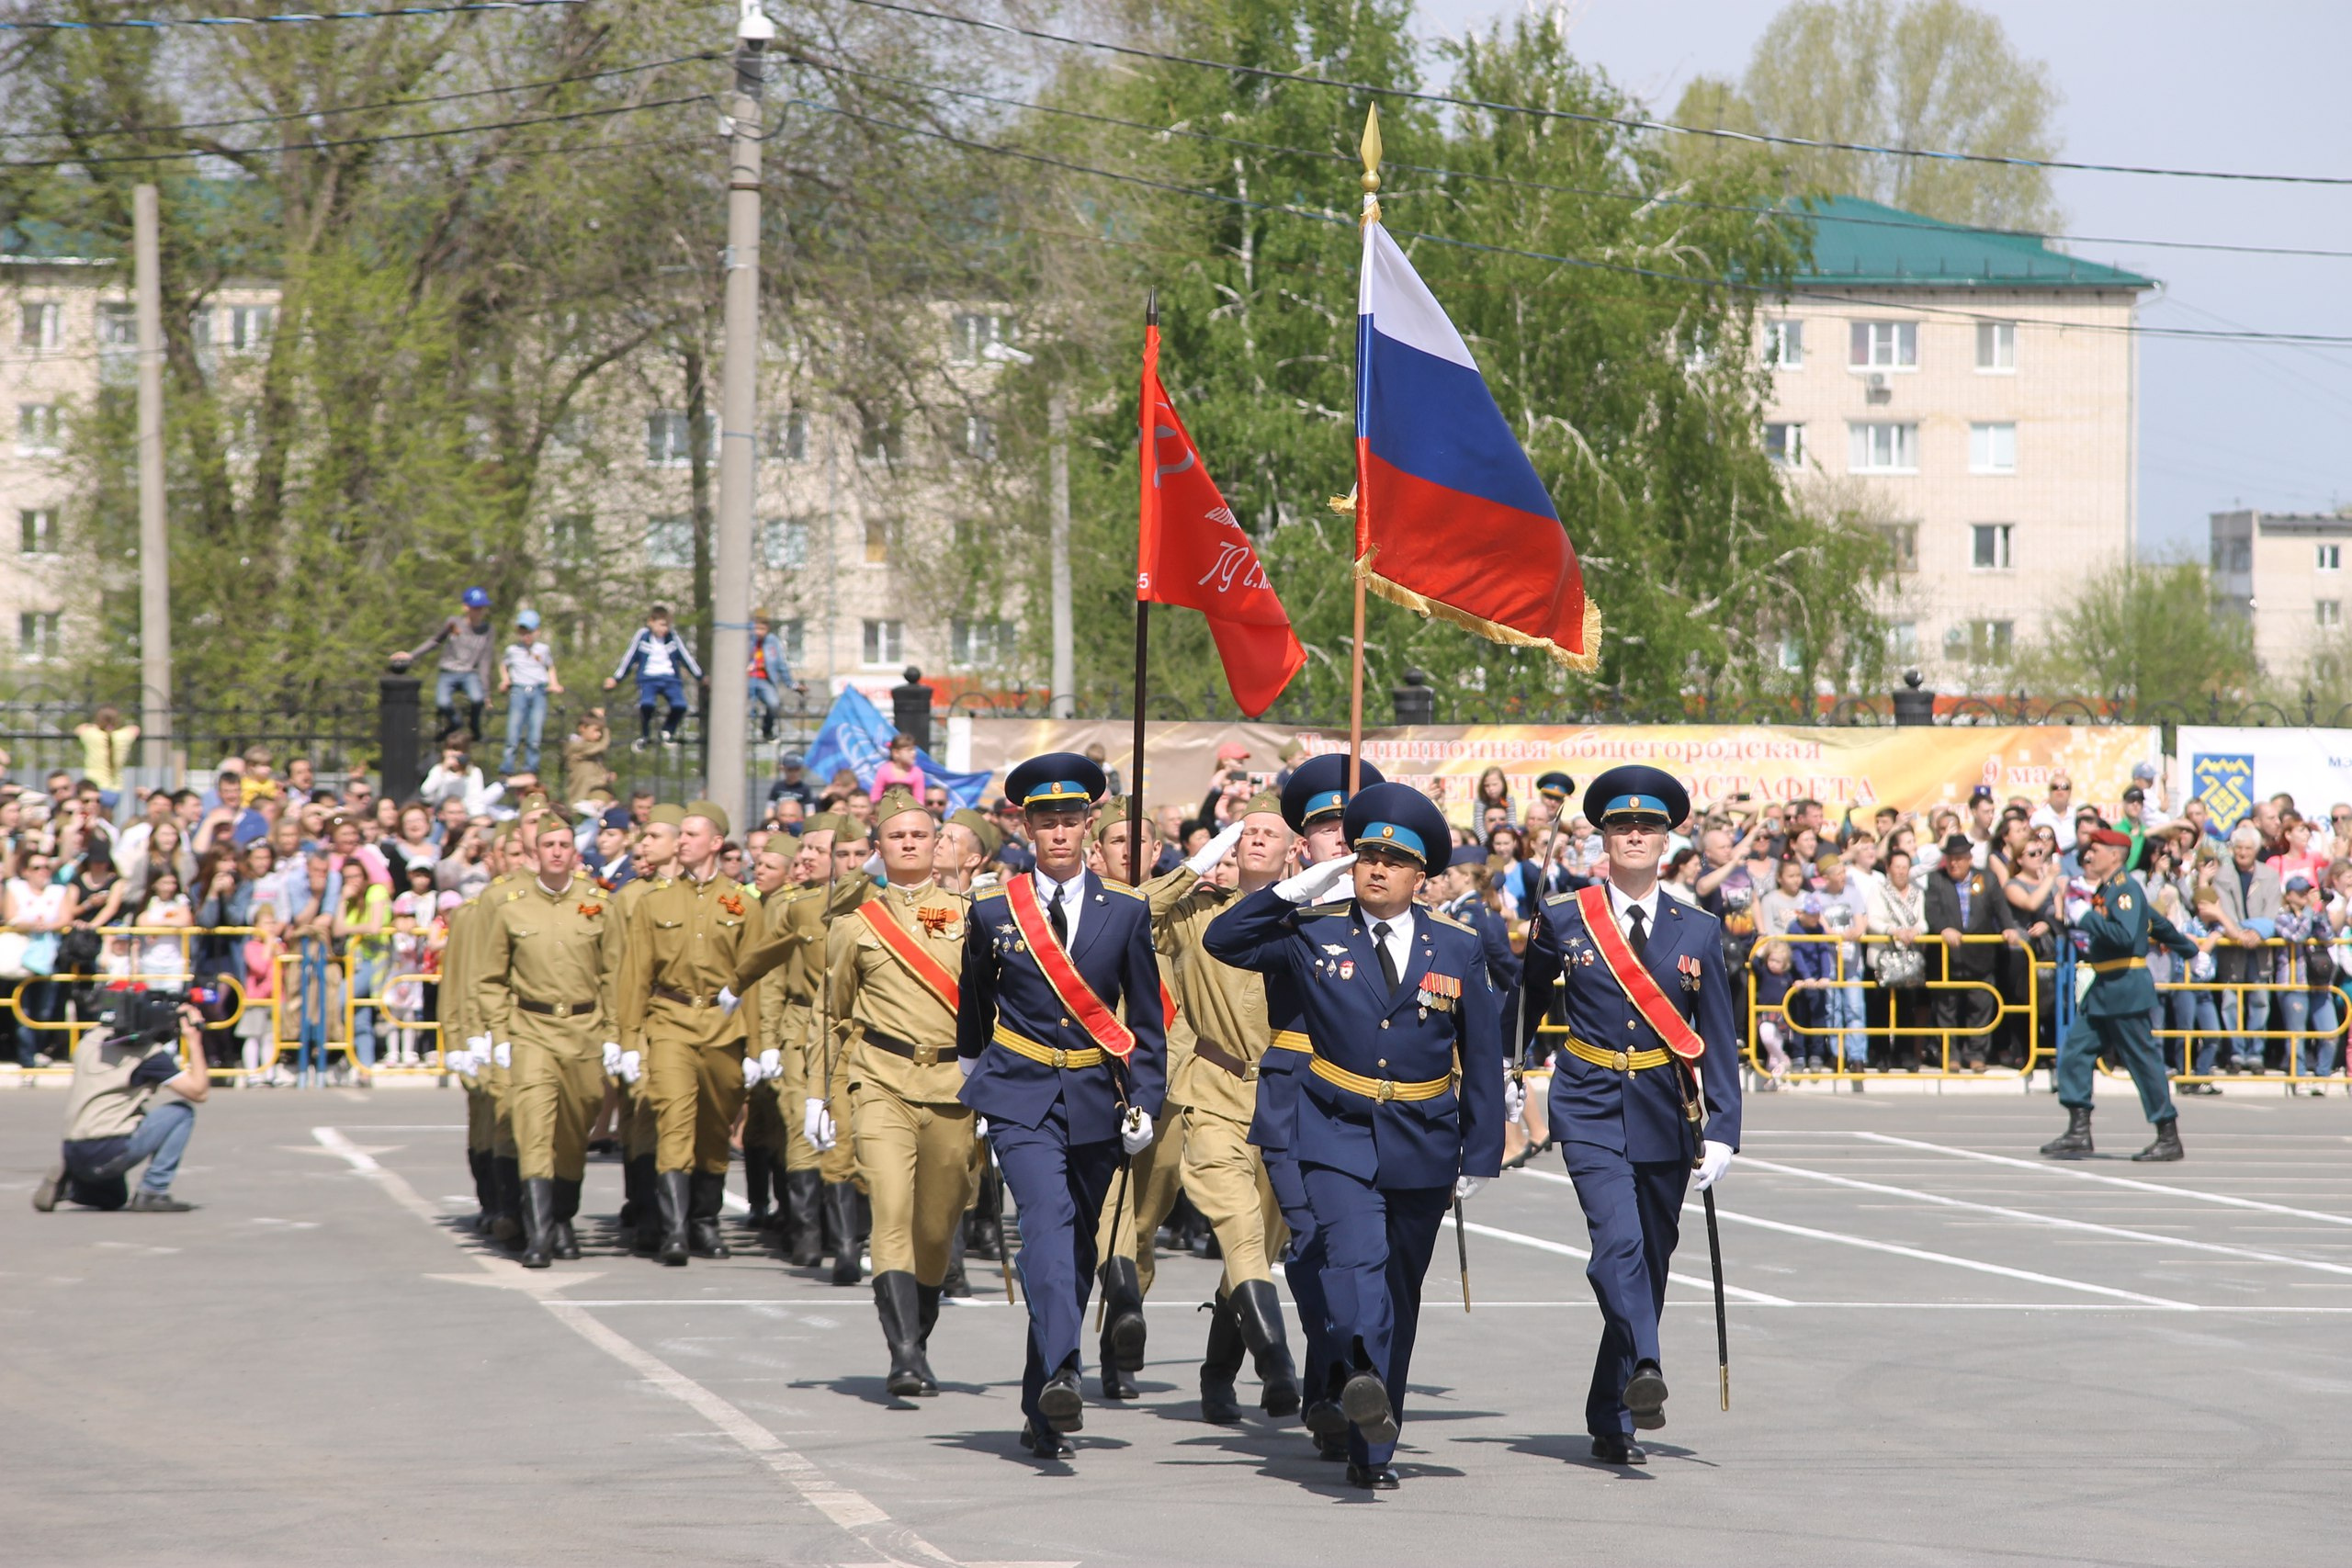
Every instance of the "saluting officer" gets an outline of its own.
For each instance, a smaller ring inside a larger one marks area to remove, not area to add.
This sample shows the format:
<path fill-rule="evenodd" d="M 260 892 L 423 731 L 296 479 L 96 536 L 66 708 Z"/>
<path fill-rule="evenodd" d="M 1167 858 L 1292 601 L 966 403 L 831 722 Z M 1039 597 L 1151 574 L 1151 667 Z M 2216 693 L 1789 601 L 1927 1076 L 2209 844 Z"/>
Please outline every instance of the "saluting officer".
<path fill-rule="evenodd" d="M 1065 1458 L 1073 1451 L 1062 1436 L 1082 1427 L 1080 1335 L 1095 1265 L 1095 1227 L 1123 1149 L 1130 1156 L 1149 1145 L 1164 1092 L 1163 1021 L 1148 908 L 1140 896 L 1084 869 L 1085 833 L 1107 783 L 1100 766 L 1076 753 L 1050 753 L 1017 765 L 1007 777 L 1006 797 L 1020 803 L 1035 854 L 1035 869 L 976 897 L 967 920 L 957 1033 L 965 1103 L 988 1120 L 998 1159 L 1021 1213 L 1023 1243 L 1018 1262 L 1031 1319 L 1022 1400 L 1023 1445 L 1039 1458 Z"/>
<path fill-rule="evenodd" d="M 2144 890 L 2123 874 L 2132 840 L 2122 832 L 2104 826 L 2078 830 L 2076 842 L 2085 875 L 2094 890 L 2088 898 L 2069 903 L 2068 921 L 2089 939 L 2085 960 L 2093 978 L 2057 1053 L 2055 1078 L 2060 1102 L 2069 1112 L 2066 1132 L 2041 1147 L 2041 1155 L 2058 1159 L 2088 1158 L 2094 1152 L 2091 1124 L 2094 1061 L 2104 1050 L 2125 1066 L 2137 1089 L 2144 1114 L 2155 1131 L 2154 1142 L 2133 1156 L 2135 1162 L 2170 1162 L 2185 1157 L 2166 1070 L 2153 1039 L 2148 1018 L 2158 998 L 2146 962 L 2152 938 L 2185 958 L 2194 956 L 2197 945 L 2151 908 Z"/>
<path fill-rule="evenodd" d="M 1204 942 L 1211 956 L 1262 973 L 1286 972 L 1300 991 L 1312 1048 L 1298 1087 L 1292 1147 L 1305 1178 L 1308 1220 L 1324 1240 L 1323 1286 L 1334 1346 L 1345 1366 L 1339 1404 L 1351 1424 L 1349 1483 L 1366 1489 L 1393 1490 L 1399 1483 L 1391 1462 L 1401 1423 L 1423 1280 L 1447 1205 L 1500 1172 L 1504 1076 L 1498 998 L 1487 978 L 1476 933 L 1447 917 L 1414 906 L 1430 863 L 1448 858 L 1451 830 L 1434 803 L 1408 785 L 1384 783 L 1362 790 L 1348 802 L 1342 824 L 1353 852 L 1247 897 L 1209 925 Z M 1352 874 L 1354 898 L 1344 905 L 1314 902 Z"/>
<path fill-rule="evenodd" d="M 884 794 L 875 812 L 886 883 L 863 883 L 855 903 L 835 917 L 828 940 L 831 1014 L 842 1043 L 854 1156 L 872 1204 L 873 1289 L 890 1362 L 885 1388 L 896 1397 L 928 1397 L 939 1392 L 927 1355 L 956 1230 L 970 1198 L 974 1114 L 957 1097 L 964 1082 L 957 1063 L 956 1029 L 967 899 L 939 887 L 933 874 L 935 821 L 910 792 L 894 787 Z M 805 1100 L 804 1125 L 812 1145 L 831 1149 L 839 1132 L 824 1100 L 812 1095 Z"/>
<path fill-rule="evenodd" d="M 1670 827 L 1689 816 L 1688 794 L 1673 776 L 1653 767 L 1622 766 L 1603 773 L 1586 792 L 1603 836 L 1607 875 L 1603 883 L 1546 898 L 1530 930 L 1520 1008 L 1520 1039 L 1532 1035 L 1557 979 L 1564 985 L 1567 1036 L 1555 1053 L 1549 1122 L 1585 1213 L 1591 1246 L 1588 1272 L 1605 1322 L 1585 1410 L 1594 1457 L 1623 1465 L 1646 1462 L 1633 1431 L 1663 1427 L 1667 1394 L 1657 1328 L 1682 1206 L 1692 1179 L 1702 1192 L 1721 1178 L 1737 1146 L 1742 1106 L 1735 1029 L 1716 919 L 1662 894 L 1657 873 Z"/>
<path fill-rule="evenodd" d="M 575 1259 L 581 1256 L 573 1228 L 584 1174 L 588 1129 L 603 1100 L 605 1063 L 617 1060 L 611 980 L 604 960 L 607 896 L 578 868 L 571 823 L 551 808 L 536 820 L 537 873 L 503 894 L 483 918 L 475 996 L 479 1017 L 492 1036 L 511 1044 L 510 1089 L 519 1154 L 526 1268 L 546 1268 L 554 1257 Z"/>

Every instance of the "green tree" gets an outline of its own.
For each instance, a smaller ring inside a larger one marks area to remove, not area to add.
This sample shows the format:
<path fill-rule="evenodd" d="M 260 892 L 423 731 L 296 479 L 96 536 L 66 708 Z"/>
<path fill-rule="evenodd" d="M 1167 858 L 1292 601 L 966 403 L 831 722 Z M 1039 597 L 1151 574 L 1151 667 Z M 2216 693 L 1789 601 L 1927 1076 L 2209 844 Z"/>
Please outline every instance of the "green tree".
<path fill-rule="evenodd" d="M 2054 157 L 2060 144 L 2052 121 L 2060 98 L 2045 66 L 2014 51 L 1998 18 L 1955 0 L 1796 0 L 1778 13 L 1758 41 L 1738 85 L 1702 76 L 1686 87 L 1675 112 L 1681 123 L 1864 145 L 1946 150 L 2036 159 Z M 1860 196 L 1946 221 L 2046 231 L 2059 226 L 2059 213 L 2046 170 L 1788 146 L 1751 149 L 1736 143 L 1680 139 L 1676 156 L 1686 167 L 1726 161 L 1765 163 L 1805 192 Z"/>
<path fill-rule="evenodd" d="M 2027 690 L 2115 701 L 2144 712 L 2170 705 L 2201 705 L 2210 697 L 2244 696 L 2255 688 L 2259 674 L 2248 620 L 2216 613 L 2209 573 L 2199 563 L 2125 561 L 2090 575 L 2069 602 L 2052 615 L 2041 644 L 2021 653 L 2017 671 Z"/>

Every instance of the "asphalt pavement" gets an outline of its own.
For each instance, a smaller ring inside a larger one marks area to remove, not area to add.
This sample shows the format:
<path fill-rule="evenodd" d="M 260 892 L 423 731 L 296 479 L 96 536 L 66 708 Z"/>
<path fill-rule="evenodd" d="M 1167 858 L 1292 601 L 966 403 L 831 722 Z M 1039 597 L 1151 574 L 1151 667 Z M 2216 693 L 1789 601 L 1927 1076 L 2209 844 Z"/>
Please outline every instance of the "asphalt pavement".
<path fill-rule="evenodd" d="M 1430 1274 L 1396 1494 L 1358 1494 L 1314 1453 L 1295 1418 L 1213 1428 L 1198 1420 L 1194 1378 L 1216 1266 L 1186 1257 L 1161 1260 L 1139 1404 L 1089 1407 L 1074 1462 L 1042 1466 L 1014 1448 L 1023 1324 L 985 1261 L 933 1335 L 940 1398 L 891 1401 L 869 1289 L 838 1289 L 753 1249 L 671 1270 L 623 1254 L 590 1222 L 583 1260 L 528 1273 L 469 1236 L 460 1096 L 430 1089 L 222 1092 L 202 1111 L 178 1191 L 202 1207 L 185 1216 L 30 1211 L 28 1193 L 54 1150 L 62 1093 L 0 1091 L 0 1421 L 7 1433 L 0 1559 L 11 1564 L 1511 1564 L 1522 1559 L 1672 1563 L 2297 1563 L 2335 1560 L 2352 1423 L 2352 1102 L 2235 1089 L 2186 1109 L 2187 1163 L 2146 1168 L 2121 1158 L 2146 1140 L 2128 1091 L 2104 1095 L 2099 1160 L 2052 1167 L 2031 1151 L 2063 1122 L 2049 1096 L 1782 1095 L 1750 1100 L 1747 1146 L 1720 1191 L 1730 1303 L 1731 1410 L 1720 1410 L 1703 1229 L 1690 1212 L 1666 1322 L 1668 1422 L 1638 1471 L 1592 1461 L 1580 1414 L 1600 1320 L 1582 1274 L 1582 1224 L 1556 1155 L 1489 1188 L 1468 1205 L 1473 1312 L 1464 1313 L 1450 1224 Z M 584 1216 L 618 1206 L 619 1167 L 592 1166 Z"/>

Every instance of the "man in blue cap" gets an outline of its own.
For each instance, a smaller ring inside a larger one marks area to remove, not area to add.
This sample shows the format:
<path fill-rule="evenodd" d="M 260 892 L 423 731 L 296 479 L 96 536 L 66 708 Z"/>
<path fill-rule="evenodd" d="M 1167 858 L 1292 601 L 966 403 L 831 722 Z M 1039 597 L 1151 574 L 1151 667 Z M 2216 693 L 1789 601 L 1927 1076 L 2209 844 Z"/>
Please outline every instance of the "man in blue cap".
<path fill-rule="evenodd" d="M 1500 1171 L 1505 1088 L 1498 1008 L 1476 934 L 1450 918 L 1414 908 L 1430 863 L 1449 858 L 1450 829 L 1433 803 L 1408 785 L 1380 783 L 1350 798 L 1341 827 L 1353 851 L 1244 898 L 1210 926 L 1204 944 L 1212 955 L 1239 967 L 1288 976 L 1303 1002 L 1311 1053 L 1297 1081 L 1291 1149 L 1304 1179 L 1307 1210 L 1293 1225 L 1321 1236 L 1323 1289 L 1349 1431 L 1349 1483 L 1366 1489 L 1393 1490 L 1399 1483 L 1392 1464 L 1416 1335 L 1422 1282 L 1447 1206 Z M 1343 905 L 1315 902 L 1351 873 L 1355 897 Z"/>
<path fill-rule="evenodd" d="M 1666 1389 L 1657 1335 L 1668 1273 L 1687 1189 L 1708 1190 L 1724 1174 L 1737 1145 L 1741 1111 L 1735 1025 L 1716 919 L 1662 893 L 1657 872 L 1670 828 L 1689 816 L 1688 793 L 1672 775 L 1647 766 L 1619 766 L 1593 780 L 1585 795 L 1602 832 L 1605 881 L 1544 900 L 1531 927 L 1522 980 L 1518 1038 L 1531 1035 L 1557 979 L 1564 992 L 1566 1035 L 1555 1037 L 1549 1121 L 1585 1212 L 1592 1247 L 1588 1270 L 1605 1324 L 1586 1408 L 1594 1457 L 1620 1465 L 1646 1462 L 1632 1433 L 1662 1427 Z"/>
<path fill-rule="evenodd" d="M 402 671 L 437 647 L 440 650 L 435 690 L 435 709 L 440 721 L 436 745 L 463 728 L 477 744 L 483 737 L 482 716 L 497 650 L 490 617 L 491 595 L 479 585 L 467 587 L 460 597 L 464 614 L 445 618 L 436 631 L 416 649 L 390 654 L 393 669 Z M 467 716 L 461 722 L 455 703 L 461 694 L 467 702 Z"/>
<path fill-rule="evenodd" d="M 1096 1223 L 1121 1160 L 1150 1145 L 1165 1085 L 1164 1022 L 1148 906 L 1131 887 L 1106 882 L 1085 868 L 1086 834 L 1107 782 L 1099 765 L 1076 753 L 1051 753 L 1022 762 L 1006 778 L 1006 798 L 1019 804 L 1035 857 L 1034 868 L 976 894 L 966 925 L 956 1034 L 965 1103 L 988 1120 L 998 1161 L 1019 1208 L 1023 1228 L 1018 1264 L 1031 1317 L 1023 1393 L 1023 1445 L 1039 1459 L 1067 1459 L 1073 1450 L 1063 1436 L 1082 1427 L 1080 1333 L 1094 1275 Z"/>

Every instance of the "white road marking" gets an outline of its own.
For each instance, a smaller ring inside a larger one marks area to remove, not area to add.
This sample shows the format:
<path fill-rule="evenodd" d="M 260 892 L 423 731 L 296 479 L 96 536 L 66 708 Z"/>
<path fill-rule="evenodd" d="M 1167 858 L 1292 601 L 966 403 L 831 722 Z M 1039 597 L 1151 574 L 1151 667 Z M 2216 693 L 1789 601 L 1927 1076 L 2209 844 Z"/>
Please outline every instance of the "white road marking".
<path fill-rule="evenodd" d="M 891 1550 L 947 1568 L 966 1568 L 903 1526 L 894 1526 L 888 1514 L 859 1493 L 831 1482 L 818 1468 L 729 1401 L 699 1384 L 590 1316 L 583 1304 L 542 1295 L 539 1303 L 584 1339 L 628 1367 L 659 1390 L 684 1404 L 767 1467 L 832 1523 L 894 1563 L 904 1560 Z M 338 1156 L 411 1213 L 439 1230 L 443 1216 L 402 1178 L 383 1167 L 334 1127 L 317 1127 L 311 1134 L 322 1148 Z M 476 1262 L 488 1273 L 525 1275 L 512 1261 L 473 1254 Z M 560 1289 L 566 1277 L 557 1275 L 545 1282 Z"/>
<path fill-rule="evenodd" d="M 2352 1216 L 2343 1215 L 2116 1176 L 2081 1168 L 2078 1163 L 2025 1159 L 1856 1129 L 1847 1135 L 1870 1142 L 1936 1152 L 1951 1156 L 2027 1169 L 2219 1205 L 2284 1214 L 2340 1226 L 2352 1227 Z"/>
<path fill-rule="evenodd" d="M 1924 1203 L 1991 1214 L 2029 1224 L 2304 1269 L 2352 1278 L 2352 1267 L 2250 1248 L 2109 1225 L 1949 1197 L 1945 1195 L 1855 1179 L 1749 1156 L 1740 1162 L 1748 1168 L 1802 1178 L 1854 1190 L 1898 1197 Z"/>
<path fill-rule="evenodd" d="M 1470 1234 L 1504 1241 L 1580 1260 L 1589 1259 L 1590 1251 L 1551 1240 L 1476 1223 L 1465 1223 L 1464 1229 Z M 1726 1297 L 1736 1296 L 1757 1304 L 1770 1305 L 1791 1305 L 1784 1298 L 1725 1284 Z M 1668 1280 L 1712 1292 L 1712 1280 L 1669 1272 Z"/>

